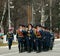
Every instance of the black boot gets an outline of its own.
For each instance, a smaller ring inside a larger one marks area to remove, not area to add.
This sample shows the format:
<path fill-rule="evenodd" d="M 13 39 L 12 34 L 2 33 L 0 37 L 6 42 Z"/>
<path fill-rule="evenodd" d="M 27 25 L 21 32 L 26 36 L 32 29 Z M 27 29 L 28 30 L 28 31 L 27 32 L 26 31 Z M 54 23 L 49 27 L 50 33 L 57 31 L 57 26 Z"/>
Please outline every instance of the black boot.
<path fill-rule="evenodd" d="M 31 51 L 31 50 L 28 46 L 27 50 L 29 54 Z"/>
<path fill-rule="evenodd" d="M 9 45 L 9 50 L 11 50 L 11 45 Z"/>

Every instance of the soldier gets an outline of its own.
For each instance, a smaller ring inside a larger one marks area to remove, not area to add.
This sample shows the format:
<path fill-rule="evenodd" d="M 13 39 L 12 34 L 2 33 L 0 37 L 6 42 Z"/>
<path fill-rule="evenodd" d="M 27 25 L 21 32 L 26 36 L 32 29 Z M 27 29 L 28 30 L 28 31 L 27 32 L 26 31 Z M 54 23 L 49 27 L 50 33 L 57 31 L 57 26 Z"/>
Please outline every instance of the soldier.
<path fill-rule="evenodd" d="M 24 48 L 23 50 L 23 40 L 24 38 L 22 25 L 20 25 L 18 30 L 16 31 L 17 35 L 18 45 L 19 51 L 20 52 L 18 53 L 23 52 Z"/>
<path fill-rule="evenodd" d="M 42 50 L 45 51 L 45 33 L 46 35 L 45 27 L 42 26 L 42 33 L 41 31 L 42 35 Z"/>
<path fill-rule="evenodd" d="M 52 36 L 50 33 L 50 32 L 48 28 L 45 28 L 45 51 L 48 51 L 50 46 L 50 40 Z"/>
<path fill-rule="evenodd" d="M 33 27 L 33 33 L 34 31 L 33 36 L 34 39 L 33 40 L 33 50 L 36 51 L 36 27 Z"/>
<path fill-rule="evenodd" d="M 14 37 L 12 29 L 9 29 L 9 32 L 7 32 L 7 37 L 8 43 L 9 51 L 11 49 L 13 38 L 14 40 Z"/>
<path fill-rule="evenodd" d="M 21 26 L 23 27 L 23 31 L 24 39 L 23 37 L 24 47 L 24 51 L 27 51 L 27 46 L 26 39 L 27 35 L 26 26 L 25 25 Z"/>
<path fill-rule="evenodd" d="M 37 25 L 36 30 L 36 47 L 37 53 L 40 52 L 41 52 L 41 48 L 42 44 L 41 42 L 43 42 L 41 40 L 42 36 L 40 30 L 41 30 L 39 26 L 40 25 Z"/>
<path fill-rule="evenodd" d="M 53 48 L 54 42 L 54 33 L 53 32 L 49 33 L 51 34 L 50 43 L 50 50 L 54 49 Z"/>
<path fill-rule="evenodd" d="M 28 52 L 34 51 L 33 50 L 33 32 L 32 25 L 30 24 L 28 25 L 27 36 L 26 40 L 27 42 L 27 48 Z"/>

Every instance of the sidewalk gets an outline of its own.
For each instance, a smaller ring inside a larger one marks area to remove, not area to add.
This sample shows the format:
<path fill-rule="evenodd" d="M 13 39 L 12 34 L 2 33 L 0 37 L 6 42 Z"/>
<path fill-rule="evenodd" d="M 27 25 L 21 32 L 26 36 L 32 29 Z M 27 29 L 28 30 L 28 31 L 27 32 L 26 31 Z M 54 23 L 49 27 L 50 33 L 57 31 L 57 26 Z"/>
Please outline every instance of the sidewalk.
<path fill-rule="evenodd" d="M 55 39 L 55 41 L 60 41 L 60 39 Z"/>

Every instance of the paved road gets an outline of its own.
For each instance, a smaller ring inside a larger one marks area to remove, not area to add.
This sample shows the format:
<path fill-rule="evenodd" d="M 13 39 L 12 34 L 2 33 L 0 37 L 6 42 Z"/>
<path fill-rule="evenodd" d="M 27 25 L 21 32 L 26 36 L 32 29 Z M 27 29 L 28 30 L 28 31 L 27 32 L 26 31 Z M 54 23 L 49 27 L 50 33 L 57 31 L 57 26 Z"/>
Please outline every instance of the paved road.
<path fill-rule="evenodd" d="M 20 53 L 18 51 L 17 45 L 16 47 L 12 47 L 11 51 L 10 49 L 9 51 L 8 48 L 0 48 L 0 56 L 60 56 L 60 41 L 55 41 L 54 47 L 52 51 L 51 50 L 47 52 L 35 53 L 37 52 L 26 53 L 28 52 Z"/>

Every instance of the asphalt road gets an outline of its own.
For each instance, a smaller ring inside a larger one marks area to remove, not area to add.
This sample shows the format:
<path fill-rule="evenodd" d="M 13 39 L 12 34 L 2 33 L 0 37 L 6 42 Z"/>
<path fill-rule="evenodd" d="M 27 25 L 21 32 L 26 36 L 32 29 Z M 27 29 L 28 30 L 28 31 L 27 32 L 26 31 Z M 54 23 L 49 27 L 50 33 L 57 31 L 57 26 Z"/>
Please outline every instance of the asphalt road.
<path fill-rule="evenodd" d="M 13 49 L 10 50 L 7 48 L 6 47 L 0 48 L 0 56 L 60 56 L 60 41 L 55 41 L 53 50 L 51 52 L 51 50 L 47 52 L 35 53 L 37 52 L 26 53 L 28 52 L 19 53 L 18 50 L 17 46 L 11 48 Z"/>

